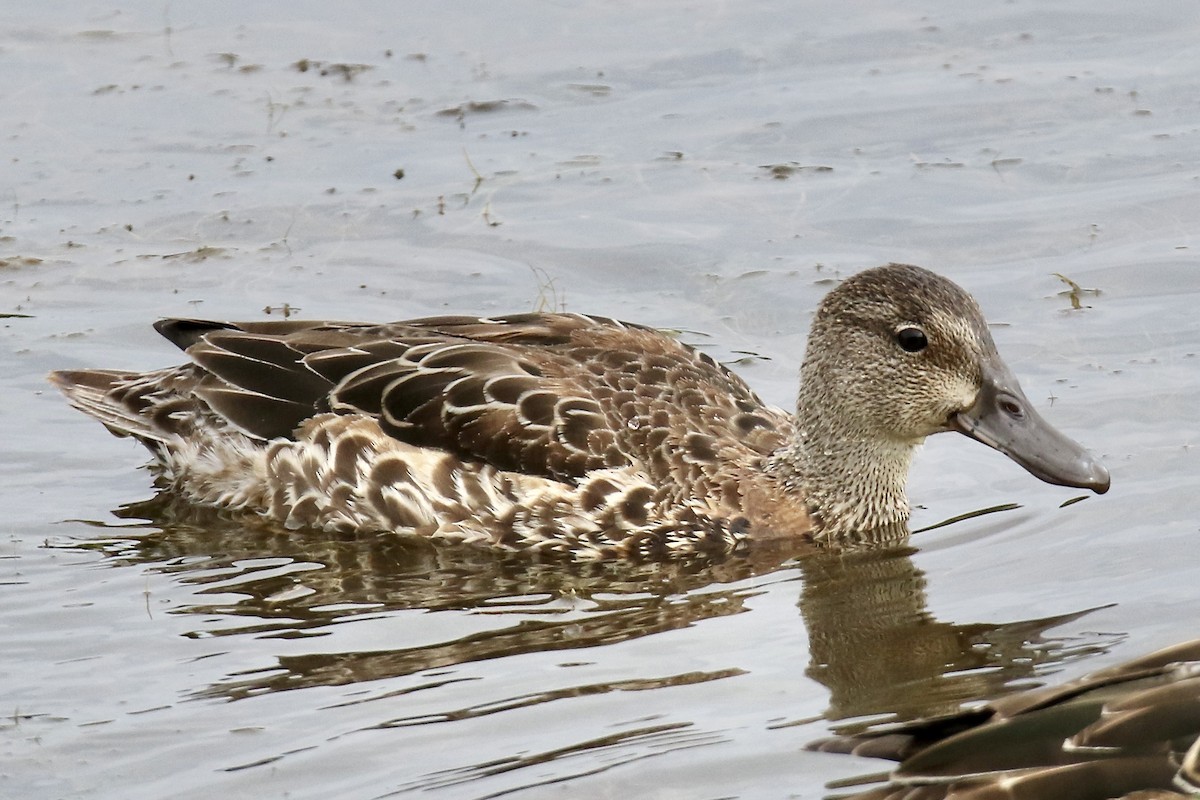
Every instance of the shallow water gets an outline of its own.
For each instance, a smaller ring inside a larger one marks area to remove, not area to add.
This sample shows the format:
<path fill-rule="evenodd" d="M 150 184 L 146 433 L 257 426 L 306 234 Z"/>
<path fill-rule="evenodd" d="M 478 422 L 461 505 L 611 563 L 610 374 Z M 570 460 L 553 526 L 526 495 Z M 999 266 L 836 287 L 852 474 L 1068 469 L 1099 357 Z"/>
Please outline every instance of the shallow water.
<path fill-rule="evenodd" d="M 28 798 L 293 797 L 821 797 L 823 782 L 882 766 L 800 748 L 836 726 L 940 711 L 1042 680 L 1077 675 L 1198 633 L 1196 399 L 1200 391 L 1200 283 L 1192 232 L 1200 215 L 1199 11 L 1173 3 L 922 4 L 917 10 L 813 2 L 734 5 L 508 4 L 502 13 L 465 3 L 321 3 L 59 5 L 9 2 L 0 31 L 2 161 L 0 184 L 0 314 L 0 392 L 0 503 L 1 796 Z M 1042 485 L 995 453 L 959 437 L 935 437 L 918 457 L 910 487 L 917 527 L 1008 502 L 1021 506 L 917 534 L 911 552 L 661 565 L 568 565 L 441 547 L 406 538 L 282 534 L 155 504 L 142 452 L 71 410 L 43 381 L 50 368 L 163 366 L 179 358 L 148 324 L 169 314 L 250 320 L 287 311 L 318 318 L 395 319 L 453 311 L 487 313 L 559 306 L 679 329 L 737 368 L 768 400 L 788 406 L 812 308 L 837 277 L 887 260 L 919 263 L 951 276 L 980 298 L 1005 357 L 1051 421 L 1104 456 L 1114 475 L 1110 494 L 1063 506 L 1080 492 Z M 1058 272 L 1079 284 L 1078 310 Z"/>

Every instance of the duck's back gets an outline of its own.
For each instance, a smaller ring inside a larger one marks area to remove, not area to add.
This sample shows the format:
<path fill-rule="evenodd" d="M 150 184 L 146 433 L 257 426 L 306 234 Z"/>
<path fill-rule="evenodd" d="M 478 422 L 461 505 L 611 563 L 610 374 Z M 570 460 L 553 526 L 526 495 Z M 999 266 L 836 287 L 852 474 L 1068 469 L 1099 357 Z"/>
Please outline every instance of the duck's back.
<path fill-rule="evenodd" d="M 766 407 L 744 382 L 707 355 L 657 331 L 604 318 L 568 314 L 525 314 L 493 318 L 439 317 L 381 325 L 261 323 L 214 326 L 202 332 L 197 321 L 167 320 L 158 327 L 209 373 L 198 392 L 216 412 L 258 438 L 289 437 L 306 418 L 325 411 L 373 416 L 389 435 L 415 445 L 440 448 L 505 469 L 564 480 L 576 479 L 595 469 L 639 464 L 653 479 L 692 483 L 729 458 L 745 458 L 729 448 L 764 454 L 777 448 L 786 416 Z"/>

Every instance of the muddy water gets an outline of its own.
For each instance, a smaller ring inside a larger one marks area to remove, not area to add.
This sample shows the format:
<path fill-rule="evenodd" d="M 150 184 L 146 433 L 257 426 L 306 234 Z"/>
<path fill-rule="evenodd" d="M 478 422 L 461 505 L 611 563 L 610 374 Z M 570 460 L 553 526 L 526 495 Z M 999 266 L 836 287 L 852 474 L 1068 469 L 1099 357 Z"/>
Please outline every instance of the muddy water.
<path fill-rule="evenodd" d="M 1197 247 L 1200 17 L 1178 4 L 925 4 L 915 9 L 812 3 L 601 5 L 514 3 L 500 11 L 466 3 L 239 3 L 55 5 L 11 1 L 0 29 L 0 314 L 0 474 L 1 796 L 27 798 L 296 797 L 820 797 L 823 783 L 876 765 L 799 749 L 836 726 L 940 711 L 1036 681 L 1078 674 L 1198 633 L 1196 399 L 1200 390 Z M 1019 507 L 919 533 L 910 552 L 795 561 L 762 559 L 709 564 L 568 566 L 430 546 L 409 538 L 280 534 L 156 504 L 140 450 L 69 409 L 42 381 L 52 367 L 160 367 L 179 357 L 147 324 L 161 315 L 394 319 L 453 311 L 488 313 L 550 307 L 612 315 L 681 330 L 738 369 L 771 402 L 790 404 L 811 309 L 839 276 L 888 260 L 923 264 L 951 276 L 980 298 L 1005 356 L 1050 420 L 1103 455 L 1114 473 L 1111 493 L 1064 506 L 1079 493 L 1038 483 L 995 453 L 954 436 L 935 437 L 918 457 L 911 484 L 916 527 L 1007 503 Z"/>

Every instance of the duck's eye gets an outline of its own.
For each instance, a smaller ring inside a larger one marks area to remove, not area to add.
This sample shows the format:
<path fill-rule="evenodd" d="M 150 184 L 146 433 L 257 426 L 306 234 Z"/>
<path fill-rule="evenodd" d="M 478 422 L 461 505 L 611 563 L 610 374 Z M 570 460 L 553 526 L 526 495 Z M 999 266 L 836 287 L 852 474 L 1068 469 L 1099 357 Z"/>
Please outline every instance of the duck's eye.
<path fill-rule="evenodd" d="M 924 350 L 928 345 L 928 341 L 925 334 L 921 329 L 911 326 L 907 326 L 898 330 L 896 334 L 896 340 L 900 347 L 907 352 L 914 353 Z"/>

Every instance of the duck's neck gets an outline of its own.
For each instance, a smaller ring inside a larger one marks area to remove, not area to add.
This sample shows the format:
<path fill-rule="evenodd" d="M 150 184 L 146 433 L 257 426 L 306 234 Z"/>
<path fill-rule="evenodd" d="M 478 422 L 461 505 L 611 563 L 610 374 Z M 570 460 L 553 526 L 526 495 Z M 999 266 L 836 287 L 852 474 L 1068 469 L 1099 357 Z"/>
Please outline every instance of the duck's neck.
<path fill-rule="evenodd" d="M 905 489 L 914 443 L 882 438 L 878 431 L 858 430 L 850 423 L 833 417 L 826 402 L 807 397 L 802 390 L 797 409 L 794 439 L 771 457 L 767 467 L 781 482 L 802 494 L 814 524 L 814 539 L 833 544 L 895 537 L 905 531 L 909 510 Z"/>

